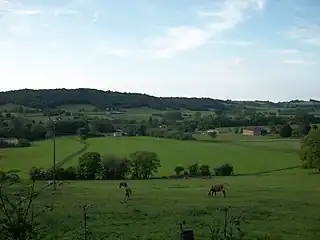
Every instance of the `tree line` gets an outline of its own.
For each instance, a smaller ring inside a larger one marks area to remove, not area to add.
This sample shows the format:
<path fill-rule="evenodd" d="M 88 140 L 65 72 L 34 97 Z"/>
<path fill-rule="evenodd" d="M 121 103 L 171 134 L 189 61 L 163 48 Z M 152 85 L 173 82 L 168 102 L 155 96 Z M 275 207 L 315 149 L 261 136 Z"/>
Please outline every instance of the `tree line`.
<path fill-rule="evenodd" d="M 299 136 L 299 137 L 307 135 L 310 129 L 312 124 L 316 122 L 314 118 L 305 117 L 301 119 L 297 117 L 289 121 L 283 117 L 272 116 L 257 114 L 252 115 L 249 120 L 245 119 L 235 119 L 229 118 L 222 113 L 219 115 L 199 115 L 197 111 L 191 118 L 185 119 L 181 118 L 181 112 L 168 112 L 159 117 L 150 116 L 148 120 L 141 120 L 141 121 L 121 119 L 90 118 L 85 116 L 79 117 L 74 117 L 62 116 L 62 118 L 54 123 L 50 120 L 46 121 L 32 120 L 8 113 L 0 114 L 0 147 L 29 146 L 28 141 L 34 141 L 52 138 L 54 128 L 56 136 L 79 135 L 85 138 L 94 137 L 101 137 L 119 132 L 127 136 L 146 136 L 182 140 L 195 140 L 194 135 L 196 132 L 223 127 L 229 127 L 230 131 L 237 133 L 241 133 L 244 126 L 257 125 L 269 125 L 270 133 L 284 137 Z M 9 144 L 5 139 L 15 138 L 19 139 L 19 145 Z M 299 127 L 293 129 L 292 127 L 293 123 Z"/>
<path fill-rule="evenodd" d="M 56 169 L 56 179 L 63 180 L 121 180 L 126 179 L 143 180 L 152 178 L 158 171 L 161 166 L 160 159 L 156 153 L 148 151 L 136 151 L 125 157 L 121 157 L 111 154 L 106 154 L 102 156 L 100 153 L 94 152 L 87 152 L 80 156 L 76 167 L 60 168 Z M 234 167 L 230 164 L 225 164 L 216 167 L 211 171 L 210 166 L 205 164 L 200 164 L 198 162 L 192 164 L 185 169 L 182 165 L 178 165 L 173 171 L 177 174 L 166 177 L 181 177 L 218 176 L 228 176 L 234 173 Z M 31 180 L 52 180 L 54 172 L 52 168 L 47 169 L 32 167 L 29 172 L 29 176 Z"/>

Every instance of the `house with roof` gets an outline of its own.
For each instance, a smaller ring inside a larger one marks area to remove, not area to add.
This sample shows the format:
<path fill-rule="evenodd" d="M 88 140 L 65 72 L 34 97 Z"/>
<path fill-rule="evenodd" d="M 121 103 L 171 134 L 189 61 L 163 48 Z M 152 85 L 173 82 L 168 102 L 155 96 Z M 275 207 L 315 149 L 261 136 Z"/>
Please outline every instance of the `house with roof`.
<path fill-rule="evenodd" d="M 260 136 L 265 134 L 266 132 L 266 130 L 262 127 L 254 126 L 256 127 L 249 127 L 243 128 L 243 130 L 242 134 L 248 136 Z"/>

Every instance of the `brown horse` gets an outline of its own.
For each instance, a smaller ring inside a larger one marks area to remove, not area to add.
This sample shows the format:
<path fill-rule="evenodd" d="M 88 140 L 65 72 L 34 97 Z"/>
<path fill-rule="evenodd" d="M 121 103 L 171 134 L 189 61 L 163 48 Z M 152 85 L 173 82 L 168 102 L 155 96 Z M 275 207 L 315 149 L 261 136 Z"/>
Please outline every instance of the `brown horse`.
<path fill-rule="evenodd" d="M 212 186 L 209 191 L 208 194 L 210 196 L 212 196 L 214 192 L 215 195 L 215 197 L 217 192 L 222 192 L 222 193 L 225 199 L 226 195 L 226 189 L 224 185 L 222 184 L 218 184 L 216 185 L 212 185 Z"/>

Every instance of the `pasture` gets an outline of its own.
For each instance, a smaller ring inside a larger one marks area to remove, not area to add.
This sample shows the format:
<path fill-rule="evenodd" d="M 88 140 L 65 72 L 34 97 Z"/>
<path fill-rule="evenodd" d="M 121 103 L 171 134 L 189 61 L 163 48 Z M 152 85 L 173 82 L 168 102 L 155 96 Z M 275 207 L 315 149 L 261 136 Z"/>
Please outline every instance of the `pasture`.
<path fill-rule="evenodd" d="M 111 239 L 150 239 L 154 240 L 173 239 L 179 239 L 179 229 L 175 222 L 185 219 L 187 226 L 195 230 L 196 240 L 210 239 L 209 225 L 213 223 L 213 216 L 222 220 L 223 213 L 217 209 L 226 205 L 232 206 L 231 214 L 235 215 L 242 214 L 247 222 L 241 226 L 248 235 L 246 239 L 280 239 L 287 240 L 320 239 L 320 202 L 319 175 L 310 175 L 304 170 L 288 170 L 272 174 L 257 176 L 216 177 L 212 179 L 174 180 L 162 180 L 128 181 L 133 189 L 133 199 L 126 203 L 122 203 L 124 195 L 124 190 L 118 187 L 119 181 L 91 181 L 65 182 L 54 194 L 51 189 L 46 190 L 39 200 L 43 204 L 55 204 L 55 209 L 53 213 L 49 213 L 43 216 L 42 220 L 52 227 L 51 239 L 58 239 L 63 236 L 73 240 L 71 236 L 79 232 L 82 227 L 82 213 L 81 205 L 86 203 L 92 205 L 88 213 L 89 218 L 88 223 L 89 230 L 93 233 L 93 239 L 98 239 L 97 236 L 107 236 Z M 228 197 L 224 199 L 219 193 L 216 197 L 209 197 L 207 193 L 210 186 L 217 183 L 228 183 L 227 190 Z"/>
<path fill-rule="evenodd" d="M 242 227 L 248 235 L 246 239 L 320 239 L 320 197 L 319 176 L 298 168 L 287 170 L 285 168 L 296 166 L 300 163 L 297 152 L 299 145 L 299 140 L 270 139 L 259 137 L 246 137 L 239 135 L 226 134 L 213 141 L 181 141 L 143 137 L 109 137 L 88 139 L 88 151 L 95 151 L 104 154 L 110 153 L 120 156 L 126 156 L 134 151 L 145 150 L 157 153 L 162 164 L 158 176 L 174 175 L 174 167 L 181 163 L 185 168 L 197 161 L 203 164 L 207 164 L 212 168 L 223 163 L 231 163 L 239 176 L 223 177 L 214 177 L 210 179 L 150 180 L 140 181 L 128 181 L 133 190 L 133 199 L 123 204 L 124 190 L 118 187 L 119 181 L 67 181 L 54 192 L 50 189 L 45 190 L 38 200 L 39 204 L 55 204 L 53 213 L 47 213 L 41 217 L 41 221 L 51 227 L 49 239 L 71 239 L 81 231 L 83 218 L 82 204 L 90 204 L 88 226 L 93 235 L 92 239 L 98 239 L 97 236 L 107 236 L 111 239 L 150 239 L 154 240 L 179 239 L 179 229 L 175 222 L 186 219 L 187 225 L 195 230 L 196 240 L 210 239 L 209 225 L 213 223 L 213 217 L 222 218 L 223 212 L 216 210 L 229 204 L 232 208 L 231 214 L 237 215 L 242 213 L 247 221 Z M 0 149 L 0 166 L 1 170 L 20 169 L 23 178 L 31 167 L 50 167 L 52 163 L 52 140 L 41 141 L 28 148 Z M 83 148 L 83 144 L 70 137 L 68 138 L 57 138 L 57 163 Z M 217 197 L 207 195 L 210 185 L 220 183 L 228 183 L 226 200 L 218 193 Z M 79 160 L 77 155 L 65 163 L 64 167 L 75 166 Z"/>
<path fill-rule="evenodd" d="M 299 142 L 295 140 L 277 140 L 257 138 L 256 141 L 247 141 L 243 140 L 231 141 L 222 140 L 210 141 L 180 141 L 164 139 L 144 137 L 105 137 L 103 138 L 94 138 L 86 140 L 89 146 L 87 150 L 97 152 L 102 155 L 107 154 L 114 154 L 117 156 L 127 156 L 132 152 L 141 150 L 150 151 L 157 153 L 160 159 L 162 167 L 159 170 L 157 176 L 166 176 L 174 174 L 174 169 L 179 163 L 186 168 L 197 161 L 201 164 L 207 164 L 212 168 L 225 163 L 232 163 L 237 174 L 252 174 L 267 171 L 273 171 L 279 169 L 296 166 L 300 163 L 297 151 L 299 147 Z M 0 167 L 4 169 L 18 169 L 26 173 L 32 166 L 41 167 L 48 167 L 52 165 L 52 141 L 48 140 L 36 143 L 30 148 L 0 149 L 0 156 L 3 156 L 0 162 Z M 83 147 L 83 145 L 72 138 L 57 138 L 56 143 L 57 163 Z M 78 162 L 78 155 L 66 162 L 63 167 L 76 166 Z M 252 140 L 255 138 L 249 137 L 246 138 Z"/>
<path fill-rule="evenodd" d="M 0 169 L 5 171 L 14 169 L 21 171 L 21 177 L 27 177 L 27 174 L 32 166 L 39 167 L 48 168 L 52 166 L 53 162 L 53 141 L 50 139 L 44 141 L 34 142 L 31 147 L 25 148 L 14 148 L 0 149 Z M 69 137 L 70 138 L 56 138 L 56 162 L 58 163 L 69 156 L 76 152 L 83 147 L 83 144 Z"/>

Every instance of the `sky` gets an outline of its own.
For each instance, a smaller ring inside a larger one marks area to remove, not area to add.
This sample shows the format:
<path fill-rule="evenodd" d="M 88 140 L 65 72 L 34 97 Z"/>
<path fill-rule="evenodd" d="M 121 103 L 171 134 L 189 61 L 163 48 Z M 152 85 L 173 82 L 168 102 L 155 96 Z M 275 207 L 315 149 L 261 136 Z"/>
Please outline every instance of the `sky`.
<path fill-rule="evenodd" d="M 37 89 L 68 88 L 91 88 L 115 91 L 144 93 L 156 96 L 206 97 L 221 99 L 282 101 L 296 99 L 320 99 L 320 0 L 116 0 L 0 0 L 0 91 L 28 88 Z"/>

